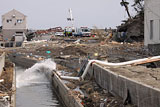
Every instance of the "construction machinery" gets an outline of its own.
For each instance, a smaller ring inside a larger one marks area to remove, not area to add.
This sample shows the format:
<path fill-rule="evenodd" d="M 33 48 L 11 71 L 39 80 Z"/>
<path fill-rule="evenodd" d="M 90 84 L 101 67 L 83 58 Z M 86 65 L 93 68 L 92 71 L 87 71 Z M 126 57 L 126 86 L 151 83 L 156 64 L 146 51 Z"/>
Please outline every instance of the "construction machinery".
<path fill-rule="evenodd" d="M 70 8 L 69 10 L 70 18 L 68 18 L 66 19 L 72 23 L 72 26 L 70 27 L 65 27 L 65 28 L 64 32 L 65 36 L 75 36 L 78 37 L 76 36 L 85 37 L 90 37 L 91 35 L 91 30 L 87 27 L 75 28 L 74 25 L 74 19 L 72 13 L 72 9 Z"/>

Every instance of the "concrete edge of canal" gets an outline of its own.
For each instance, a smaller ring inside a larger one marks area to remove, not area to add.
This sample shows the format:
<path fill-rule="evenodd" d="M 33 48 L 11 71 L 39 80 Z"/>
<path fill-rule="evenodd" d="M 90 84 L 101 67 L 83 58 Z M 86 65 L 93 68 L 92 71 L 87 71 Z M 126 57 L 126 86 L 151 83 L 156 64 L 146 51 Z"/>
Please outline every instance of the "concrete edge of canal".
<path fill-rule="evenodd" d="M 16 75 L 15 64 L 13 62 L 13 80 L 12 87 L 13 93 L 11 97 L 11 107 L 16 107 Z"/>
<path fill-rule="evenodd" d="M 94 65 L 89 68 L 89 75 L 92 76 L 90 75 L 94 76 L 96 83 L 101 87 L 108 90 L 110 92 L 114 95 L 116 96 L 120 96 L 124 101 L 127 100 L 127 96 L 128 98 L 130 97 L 131 102 L 139 107 L 159 107 L 160 103 L 160 90 L 154 87 L 144 84 L 144 83 L 133 80 L 121 75 L 119 75 L 108 69 L 104 68 L 101 66 L 97 64 L 92 64 Z"/>
<path fill-rule="evenodd" d="M 82 107 L 84 106 L 80 103 L 80 99 L 79 101 L 76 97 L 73 96 L 70 90 L 62 81 L 54 71 L 52 78 L 53 76 L 52 81 L 52 83 L 57 95 L 59 98 L 60 100 L 61 98 L 63 102 L 62 103 L 67 107 Z"/>
<path fill-rule="evenodd" d="M 88 74 L 89 76 L 93 76 L 94 77 L 97 84 L 104 89 L 108 90 L 111 93 L 115 96 L 120 96 L 124 101 L 127 100 L 128 97 L 130 97 L 131 103 L 138 106 L 139 107 L 159 107 L 160 103 L 160 90 L 157 88 L 153 87 L 149 85 L 143 84 L 145 83 L 139 82 L 121 75 L 119 75 L 112 71 L 103 67 L 102 66 L 97 64 L 93 64 L 93 66 L 90 66 Z M 58 63 L 59 63 L 66 66 L 66 67 L 70 67 L 74 69 L 75 68 L 79 66 L 79 62 L 78 60 L 72 61 L 67 61 L 63 60 L 65 61 L 58 61 Z M 75 63 L 72 65 L 73 61 Z"/>

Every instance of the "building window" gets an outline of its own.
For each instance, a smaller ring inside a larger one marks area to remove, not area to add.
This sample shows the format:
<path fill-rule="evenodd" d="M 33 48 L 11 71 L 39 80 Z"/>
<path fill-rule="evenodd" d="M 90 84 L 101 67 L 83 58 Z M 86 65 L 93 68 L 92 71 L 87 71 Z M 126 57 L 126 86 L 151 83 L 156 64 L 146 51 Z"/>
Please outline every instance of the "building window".
<path fill-rule="evenodd" d="M 18 19 L 17 22 L 18 23 L 22 23 L 24 21 L 22 19 Z"/>
<path fill-rule="evenodd" d="M 7 23 L 11 23 L 12 21 L 12 19 L 7 19 L 6 21 Z"/>
<path fill-rule="evenodd" d="M 150 38 L 152 41 L 153 38 L 153 34 L 154 36 L 153 30 L 154 28 L 153 27 L 154 21 L 152 20 L 150 20 Z"/>
<path fill-rule="evenodd" d="M 12 18 L 15 18 L 15 15 L 12 15 Z"/>

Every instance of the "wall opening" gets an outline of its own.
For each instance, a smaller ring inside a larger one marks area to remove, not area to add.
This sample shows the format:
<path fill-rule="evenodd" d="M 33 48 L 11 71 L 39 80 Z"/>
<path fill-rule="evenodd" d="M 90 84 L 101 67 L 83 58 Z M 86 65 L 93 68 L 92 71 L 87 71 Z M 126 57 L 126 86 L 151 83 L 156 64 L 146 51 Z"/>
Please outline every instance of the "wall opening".
<path fill-rule="evenodd" d="M 7 23 L 11 23 L 12 21 L 12 19 L 7 19 L 6 21 Z"/>
<path fill-rule="evenodd" d="M 154 28 L 153 27 L 154 21 L 152 20 L 150 20 L 150 40 L 154 39 L 153 38 L 153 34 L 154 36 L 153 30 Z"/>

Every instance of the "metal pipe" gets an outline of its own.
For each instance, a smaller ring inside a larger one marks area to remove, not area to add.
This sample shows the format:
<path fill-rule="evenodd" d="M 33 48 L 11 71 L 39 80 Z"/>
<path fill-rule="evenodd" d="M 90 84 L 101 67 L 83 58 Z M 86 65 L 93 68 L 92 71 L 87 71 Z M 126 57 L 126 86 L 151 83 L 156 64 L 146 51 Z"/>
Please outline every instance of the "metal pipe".
<path fill-rule="evenodd" d="M 135 60 L 125 62 L 117 63 L 111 63 L 103 61 L 95 60 L 90 60 L 87 65 L 84 71 L 84 72 L 81 77 L 76 77 L 62 76 L 60 77 L 63 79 L 78 80 L 84 80 L 85 77 L 91 64 L 94 63 L 98 63 L 103 65 L 112 66 L 121 66 L 128 65 L 136 63 L 145 61 L 150 60 L 156 59 L 160 59 L 160 56 L 156 56 L 154 57 L 146 58 Z"/>
<path fill-rule="evenodd" d="M 81 80 L 80 77 L 76 77 L 64 76 L 60 76 L 61 79 L 68 80 L 76 80 L 80 81 Z"/>

